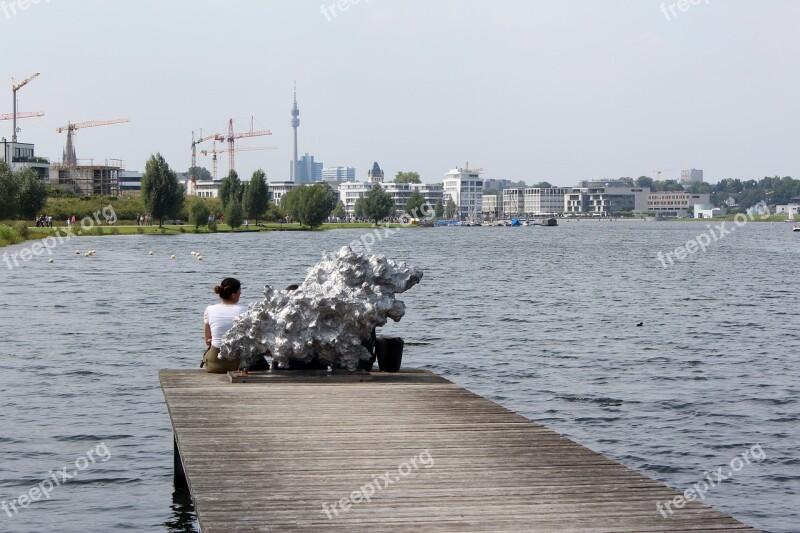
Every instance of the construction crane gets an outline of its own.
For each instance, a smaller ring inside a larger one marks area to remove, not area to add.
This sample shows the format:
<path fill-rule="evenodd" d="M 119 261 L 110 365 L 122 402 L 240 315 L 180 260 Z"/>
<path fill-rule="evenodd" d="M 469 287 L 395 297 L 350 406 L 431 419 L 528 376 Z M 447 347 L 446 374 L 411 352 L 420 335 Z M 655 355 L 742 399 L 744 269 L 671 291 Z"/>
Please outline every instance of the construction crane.
<path fill-rule="evenodd" d="M 253 131 L 253 118 L 251 117 L 250 131 L 239 133 L 234 133 L 233 126 L 233 118 L 229 119 L 228 130 L 228 135 L 225 139 L 228 143 L 229 165 L 229 170 L 235 170 L 235 153 L 236 151 L 234 143 L 235 139 L 247 138 L 259 136 L 273 135 L 269 130 Z"/>
<path fill-rule="evenodd" d="M 13 129 L 12 142 L 15 143 L 17 142 L 17 135 L 18 131 L 16 122 L 18 113 L 17 112 L 17 91 L 26 85 L 35 78 L 41 74 L 36 72 L 24 80 L 19 83 L 15 83 L 15 79 L 12 77 L 13 108 Z"/>
<path fill-rule="evenodd" d="M 216 141 L 224 141 L 224 137 L 220 134 L 216 133 L 211 135 L 205 136 L 202 135 L 202 130 L 200 130 L 200 138 L 195 140 L 195 135 L 194 131 L 192 132 L 191 159 L 191 164 L 192 168 L 196 167 L 196 147 L 197 145 L 212 139 Z"/>
<path fill-rule="evenodd" d="M 39 117 L 44 116 L 44 112 L 17 112 L 16 115 L 16 119 Z M 0 114 L 0 120 L 10 120 L 14 119 L 15 115 L 12 113 L 7 114 Z"/>
<path fill-rule="evenodd" d="M 653 170 L 653 171 L 656 175 L 656 180 L 660 182 L 661 176 L 661 174 L 664 172 L 674 171 L 676 169 L 672 168 L 668 168 L 670 169 L 663 169 Z"/>
<path fill-rule="evenodd" d="M 217 150 L 215 141 L 211 150 L 201 150 L 201 154 L 205 156 L 212 153 L 212 173 L 213 179 L 217 180 L 217 154 L 229 152 L 230 148 L 226 148 Z M 248 151 L 261 151 L 278 149 L 274 146 L 268 146 L 264 147 L 241 147 L 234 149 L 239 152 Z"/>
<path fill-rule="evenodd" d="M 76 123 L 69 123 L 65 126 L 56 129 L 56 133 L 62 133 L 63 131 L 67 131 L 67 142 L 64 154 L 63 161 L 63 165 L 77 165 L 77 159 L 75 151 L 73 136 L 75 130 L 83 128 L 93 127 L 117 124 L 130 122 L 130 120 L 126 118 L 124 119 L 118 119 L 99 121 L 91 121 Z"/>

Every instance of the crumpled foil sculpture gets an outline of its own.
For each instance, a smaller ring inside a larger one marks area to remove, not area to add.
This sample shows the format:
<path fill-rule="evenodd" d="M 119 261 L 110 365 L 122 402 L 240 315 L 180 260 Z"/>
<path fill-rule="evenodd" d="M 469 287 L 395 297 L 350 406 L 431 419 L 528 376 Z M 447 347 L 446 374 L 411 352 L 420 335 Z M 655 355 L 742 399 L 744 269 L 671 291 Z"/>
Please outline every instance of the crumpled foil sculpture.
<path fill-rule="evenodd" d="M 395 294 L 404 292 L 420 282 L 423 274 L 419 268 L 396 262 L 383 256 L 354 253 L 350 247 L 344 246 L 334 257 L 326 256 L 311 269 L 299 289 L 289 292 L 275 289 L 269 285 L 264 286 L 264 300 L 250 305 L 248 311 L 236 318 L 232 327 L 224 338 L 220 352 L 222 357 L 241 361 L 243 369 L 268 353 L 282 366 L 287 366 L 289 358 L 307 362 L 318 359 L 335 367 L 355 371 L 359 359 L 370 359 L 370 354 L 361 341 L 368 338 L 374 328 L 386 324 L 388 318 L 398 322 L 405 314 L 405 304 L 395 298 Z"/>

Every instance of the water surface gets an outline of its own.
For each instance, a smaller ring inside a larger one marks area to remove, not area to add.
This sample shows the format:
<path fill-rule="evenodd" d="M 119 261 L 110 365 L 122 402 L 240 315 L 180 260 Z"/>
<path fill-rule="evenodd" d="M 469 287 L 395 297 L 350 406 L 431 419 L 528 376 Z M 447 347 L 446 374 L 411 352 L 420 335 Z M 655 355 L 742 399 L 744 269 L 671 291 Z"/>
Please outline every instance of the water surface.
<path fill-rule="evenodd" d="M 382 329 L 407 340 L 403 364 L 429 369 L 681 491 L 758 443 L 768 459 L 748 466 L 707 493 L 707 502 L 748 524 L 775 533 L 800 532 L 800 385 L 798 381 L 797 266 L 800 262 L 800 237 L 786 224 L 751 223 L 665 270 L 655 254 L 672 250 L 708 229 L 701 223 L 566 222 L 557 228 L 439 228 L 406 230 L 381 239 L 372 250 L 421 266 L 425 273 L 422 283 L 403 296 L 407 317 Z M 204 306 L 215 301 L 211 287 L 230 274 L 243 281 L 243 302 L 257 299 L 265 282 L 280 287 L 299 282 L 321 255 L 361 237 L 366 230 L 339 230 L 326 232 L 157 236 L 112 236 L 74 239 L 55 251 L 53 265 L 39 257 L 10 272 L 0 262 L 3 293 L 0 308 L 2 431 L 0 435 L 0 500 L 12 500 L 41 481 L 104 442 L 112 458 L 90 464 L 75 477 L 52 491 L 51 499 L 30 504 L 11 519 L 0 510 L 0 531 L 193 531 L 193 517 L 173 494 L 171 429 L 157 378 L 158 369 L 197 367 L 203 348 L 201 317 Z M 76 250 L 97 249 L 95 257 L 75 255 Z M 189 252 L 202 251 L 206 261 L 196 262 Z M 3 249 L 13 253 L 24 245 Z"/>

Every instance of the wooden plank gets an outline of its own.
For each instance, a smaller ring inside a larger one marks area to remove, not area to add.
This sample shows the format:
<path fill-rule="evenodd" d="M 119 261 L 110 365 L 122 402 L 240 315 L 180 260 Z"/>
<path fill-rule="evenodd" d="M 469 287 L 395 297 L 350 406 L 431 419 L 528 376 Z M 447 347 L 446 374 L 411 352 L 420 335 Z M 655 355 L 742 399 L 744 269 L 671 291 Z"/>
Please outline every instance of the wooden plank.
<path fill-rule="evenodd" d="M 202 532 L 285 531 L 526 532 L 598 533 L 603 532 L 751 532 L 755 530 L 696 500 L 664 517 L 655 505 L 674 499 L 679 493 L 427 371 L 405 370 L 396 374 L 329 374 L 325 372 L 290 372 L 213 375 L 194 370 L 164 370 L 159 376 Z M 359 499 L 343 509 L 340 501 Z"/>

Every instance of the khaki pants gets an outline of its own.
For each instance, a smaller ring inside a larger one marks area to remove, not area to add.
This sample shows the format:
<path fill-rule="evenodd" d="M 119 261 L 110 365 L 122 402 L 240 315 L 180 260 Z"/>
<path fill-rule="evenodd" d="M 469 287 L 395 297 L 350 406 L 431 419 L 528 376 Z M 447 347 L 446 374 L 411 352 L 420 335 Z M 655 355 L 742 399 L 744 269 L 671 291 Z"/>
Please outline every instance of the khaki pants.
<path fill-rule="evenodd" d="M 221 359 L 217 357 L 220 351 L 219 348 L 211 346 L 203 355 L 204 368 L 207 372 L 212 373 L 224 374 L 230 371 L 234 371 L 238 370 L 240 364 L 238 360 L 233 360 L 225 358 Z"/>

